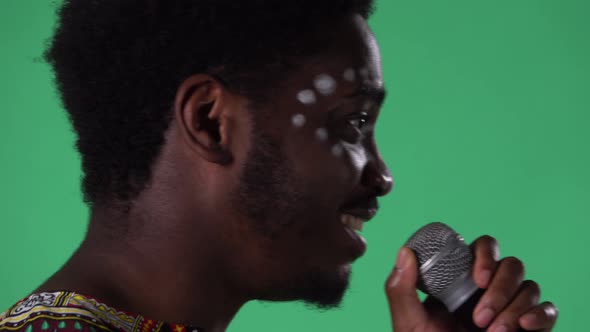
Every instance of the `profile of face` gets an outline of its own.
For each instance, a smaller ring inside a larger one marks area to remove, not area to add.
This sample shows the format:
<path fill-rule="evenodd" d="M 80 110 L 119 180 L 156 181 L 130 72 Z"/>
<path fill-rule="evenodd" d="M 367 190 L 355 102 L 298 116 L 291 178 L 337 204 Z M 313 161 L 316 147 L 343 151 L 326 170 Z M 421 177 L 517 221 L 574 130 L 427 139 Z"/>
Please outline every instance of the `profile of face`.
<path fill-rule="evenodd" d="M 320 54 L 305 60 L 300 69 L 289 76 L 278 93 L 270 97 L 269 109 L 260 111 L 261 116 L 256 116 L 257 110 L 252 110 L 254 120 L 250 133 L 250 149 L 236 176 L 237 180 L 226 205 L 232 220 L 225 230 L 227 242 L 226 247 L 231 248 L 230 269 L 242 280 L 233 282 L 259 300 L 300 300 L 322 307 L 333 307 L 340 303 L 349 282 L 352 262 L 361 256 L 366 249 L 364 239 L 353 229 L 361 227 L 361 220 L 370 219 L 377 211 L 377 197 L 387 194 L 392 188 L 391 176 L 378 152 L 373 132 L 384 94 L 379 50 L 376 41 L 365 20 L 358 16 L 352 16 L 326 29 L 320 37 L 330 41 L 330 46 Z"/>

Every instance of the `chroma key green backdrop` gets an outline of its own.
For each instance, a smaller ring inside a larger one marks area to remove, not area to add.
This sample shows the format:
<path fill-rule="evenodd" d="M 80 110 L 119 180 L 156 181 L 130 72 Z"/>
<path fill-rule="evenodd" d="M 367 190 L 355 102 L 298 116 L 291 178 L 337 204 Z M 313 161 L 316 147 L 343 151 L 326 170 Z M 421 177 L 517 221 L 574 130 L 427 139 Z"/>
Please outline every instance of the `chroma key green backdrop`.
<path fill-rule="evenodd" d="M 541 283 L 544 300 L 553 300 L 560 309 L 559 332 L 588 331 L 587 325 L 590 239 L 590 2 L 585 0 L 408 1 L 380 0 L 371 24 L 381 45 L 385 78 L 389 93 L 377 131 L 381 152 L 394 173 L 396 186 L 392 194 L 381 200 L 382 209 L 378 217 L 367 226 L 368 254 L 354 264 L 352 287 L 339 311 L 317 312 L 297 303 L 248 303 L 230 327 L 230 331 L 391 331 L 382 284 L 394 263 L 397 250 L 415 229 L 435 219 L 449 223 L 469 241 L 484 233 L 498 238 L 503 256 L 514 255 L 525 261 L 528 277 Z M 67 260 L 83 237 L 88 215 L 79 191 L 80 163 L 73 146 L 74 137 L 54 91 L 48 66 L 38 60 L 55 23 L 54 0 L 0 0 L 0 285 L 0 311 L 25 296 Z"/>

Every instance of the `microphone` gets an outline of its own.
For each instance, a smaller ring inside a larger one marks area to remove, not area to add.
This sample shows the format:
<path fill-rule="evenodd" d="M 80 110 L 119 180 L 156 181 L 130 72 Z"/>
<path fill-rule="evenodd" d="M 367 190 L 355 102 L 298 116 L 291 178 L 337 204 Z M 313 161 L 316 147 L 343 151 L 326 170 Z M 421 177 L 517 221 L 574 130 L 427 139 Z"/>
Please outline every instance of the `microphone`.
<path fill-rule="evenodd" d="M 473 311 L 485 290 L 478 288 L 472 277 L 473 255 L 470 248 L 466 245 L 463 238 L 446 224 L 439 222 L 434 222 L 422 227 L 411 236 L 405 245 L 414 251 L 418 261 L 419 271 L 418 289 L 442 302 L 448 310 L 468 332 L 483 332 L 487 328 L 479 328 L 473 321 Z"/>

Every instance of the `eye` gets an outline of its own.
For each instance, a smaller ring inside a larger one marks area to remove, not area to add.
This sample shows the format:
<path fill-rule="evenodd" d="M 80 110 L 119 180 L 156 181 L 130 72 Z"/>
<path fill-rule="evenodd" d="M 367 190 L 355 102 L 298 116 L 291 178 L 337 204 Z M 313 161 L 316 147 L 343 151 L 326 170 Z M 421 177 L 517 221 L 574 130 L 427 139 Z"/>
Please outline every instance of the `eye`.
<path fill-rule="evenodd" d="M 357 143 L 367 136 L 370 126 L 370 118 L 368 114 L 364 112 L 351 114 L 343 119 L 344 120 L 341 124 L 339 132 L 341 137 L 346 141 L 350 143 Z"/>
<path fill-rule="evenodd" d="M 363 130 L 368 121 L 368 114 L 366 113 L 360 113 L 348 119 L 348 123 L 359 130 Z"/>

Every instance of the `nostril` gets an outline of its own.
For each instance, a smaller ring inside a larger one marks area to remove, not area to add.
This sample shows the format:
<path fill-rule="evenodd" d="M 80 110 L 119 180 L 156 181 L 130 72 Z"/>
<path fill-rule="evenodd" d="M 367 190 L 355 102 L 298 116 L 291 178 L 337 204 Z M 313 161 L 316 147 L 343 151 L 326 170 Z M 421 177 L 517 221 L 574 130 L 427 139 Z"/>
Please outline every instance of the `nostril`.
<path fill-rule="evenodd" d="M 371 189 L 373 193 L 377 196 L 383 196 L 387 194 L 392 190 L 393 186 L 393 180 L 388 170 L 379 169 L 369 164 L 365 169 L 363 175 L 362 180 L 362 184 L 367 188 Z"/>

